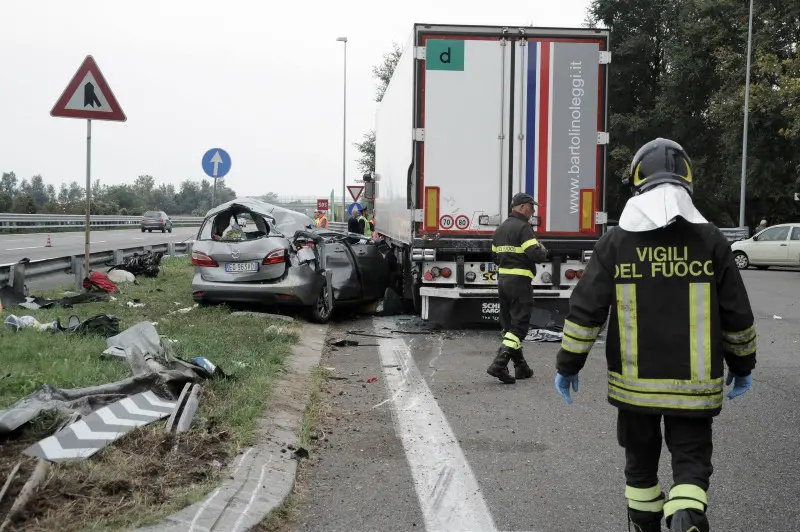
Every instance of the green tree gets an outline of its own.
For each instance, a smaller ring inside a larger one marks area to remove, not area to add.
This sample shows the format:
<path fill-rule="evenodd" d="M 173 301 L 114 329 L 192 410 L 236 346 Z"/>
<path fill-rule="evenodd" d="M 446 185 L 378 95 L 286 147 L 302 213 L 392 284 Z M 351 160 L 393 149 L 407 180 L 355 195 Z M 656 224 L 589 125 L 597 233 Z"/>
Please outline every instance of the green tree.
<path fill-rule="evenodd" d="M 373 76 L 377 81 L 375 101 L 381 102 L 388 87 L 397 65 L 403 53 L 403 49 L 398 43 L 392 42 L 392 51 L 383 55 L 382 62 L 378 65 L 374 66 L 372 70 Z M 356 162 L 360 172 L 367 173 L 373 173 L 375 170 L 375 132 L 372 130 L 363 135 L 363 141 L 354 144 L 360 155 Z"/>

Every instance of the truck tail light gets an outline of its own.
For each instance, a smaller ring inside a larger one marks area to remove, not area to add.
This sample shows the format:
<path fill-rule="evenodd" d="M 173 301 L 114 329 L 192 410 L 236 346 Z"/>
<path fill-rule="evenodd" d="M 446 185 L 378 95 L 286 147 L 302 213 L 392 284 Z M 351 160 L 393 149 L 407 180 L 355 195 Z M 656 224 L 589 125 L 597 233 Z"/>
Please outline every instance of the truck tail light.
<path fill-rule="evenodd" d="M 445 267 L 441 269 L 441 276 L 444 278 L 450 278 L 452 271 L 449 267 Z"/>
<path fill-rule="evenodd" d="M 267 255 L 263 261 L 263 265 L 272 265 L 276 264 L 285 263 L 286 259 L 286 252 L 284 248 L 279 248 L 272 251 Z"/>
<path fill-rule="evenodd" d="M 565 275 L 566 279 L 571 280 L 575 279 L 576 275 L 576 274 L 575 270 L 569 269 L 567 271 L 566 269 Z"/>
<path fill-rule="evenodd" d="M 204 253 L 196 251 L 192 253 L 191 260 L 193 266 L 204 267 L 218 267 L 218 263 L 211 257 Z"/>

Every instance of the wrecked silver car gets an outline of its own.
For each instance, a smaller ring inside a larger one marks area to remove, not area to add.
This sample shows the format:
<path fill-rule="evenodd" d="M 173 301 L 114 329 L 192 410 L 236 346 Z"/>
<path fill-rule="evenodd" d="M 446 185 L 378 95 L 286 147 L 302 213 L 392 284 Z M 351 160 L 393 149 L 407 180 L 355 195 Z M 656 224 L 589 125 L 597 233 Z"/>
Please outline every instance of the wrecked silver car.
<path fill-rule="evenodd" d="M 327 322 L 334 306 L 370 302 L 382 298 L 389 281 L 389 263 L 374 241 L 359 235 L 351 235 L 317 228 L 309 216 L 254 199 L 240 198 L 216 207 L 208 212 L 193 247 L 192 260 L 195 270 L 192 286 L 193 299 L 201 305 L 226 302 L 305 307 L 314 321 Z M 239 222 L 244 216 L 249 220 L 246 229 Z"/>

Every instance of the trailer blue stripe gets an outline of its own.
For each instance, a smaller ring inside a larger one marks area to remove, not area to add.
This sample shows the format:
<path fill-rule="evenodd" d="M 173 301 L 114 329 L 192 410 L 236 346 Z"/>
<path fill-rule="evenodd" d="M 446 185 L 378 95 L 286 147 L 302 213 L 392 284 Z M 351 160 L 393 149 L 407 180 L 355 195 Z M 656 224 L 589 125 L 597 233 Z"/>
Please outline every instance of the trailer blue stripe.
<path fill-rule="evenodd" d="M 525 192 L 535 197 L 536 187 L 537 153 L 536 122 L 537 118 L 536 97 L 538 89 L 538 72 L 537 55 L 540 44 L 537 42 L 529 42 L 527 73 L 528 79 L 526 99 L 527 97 L 526 153 L 526 181 Z"/>

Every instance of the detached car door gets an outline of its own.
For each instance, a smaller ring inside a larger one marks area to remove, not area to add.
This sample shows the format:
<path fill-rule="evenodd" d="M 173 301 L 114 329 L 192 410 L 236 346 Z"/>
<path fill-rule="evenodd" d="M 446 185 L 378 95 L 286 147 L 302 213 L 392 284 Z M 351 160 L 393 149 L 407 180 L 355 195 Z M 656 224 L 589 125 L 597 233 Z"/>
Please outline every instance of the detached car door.
<path fill-rule="evenodd" d="M 362 292 L 362 297 L 365 301 L 378 299 L 383 297 L 386 288 L 389 282 L 389 267 L 388 262 L 382 255 L 373 241 L 365 239 L 360 239 L 349 236 L 347 242 L 355 257 L 358 267 L 361 280 Z"/>

